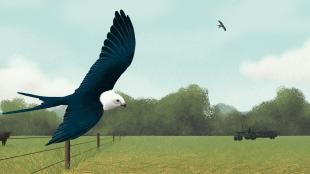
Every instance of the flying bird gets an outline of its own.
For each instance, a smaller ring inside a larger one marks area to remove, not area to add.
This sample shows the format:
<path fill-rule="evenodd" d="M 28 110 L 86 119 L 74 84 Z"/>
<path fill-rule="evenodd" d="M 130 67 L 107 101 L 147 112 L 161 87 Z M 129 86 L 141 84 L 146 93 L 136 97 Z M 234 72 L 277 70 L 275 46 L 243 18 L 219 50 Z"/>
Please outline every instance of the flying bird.
<path fill-rule="evenodd" d="M 125 100 L 119 95 L 112 91 L 115 84 L 124 71 L 128 68 L 132 61 L 135 50 L 135 36 L 133 26 L 129 17 L 121 9 L 120 12 L 116 11 L 112 26 L 111 27 L 100 53 L 99 58 L 92 66 L 80 85 L 74 92 L 73 94 L 61 97 L 49 97 L 19 92 L 18 93 L 26 96 L 36 98 L 42 101 L 41 104 L 32 108 L 6 112 L 2 114 L 9 114 L 32 111 L 42 109 L 63 105 L 68 105 L 64 116 L 64 120 L 55 131 L 51 140 L 46 145 L 57 143 L 76 138 L 82 135 L 92 128 L 101 118 L 105 110 L 113 109 L 121 106 L 126 107 Z M 100 97 L 103 92 L 108 93 L 101 103 Z"/>
<path fill-rule="evenodd" d="M 224 31 L 226 31 L 226 28 L 223 23 L 219 20 L 218 21 L 219 23 L 218 28 L 223 28 Z"/>

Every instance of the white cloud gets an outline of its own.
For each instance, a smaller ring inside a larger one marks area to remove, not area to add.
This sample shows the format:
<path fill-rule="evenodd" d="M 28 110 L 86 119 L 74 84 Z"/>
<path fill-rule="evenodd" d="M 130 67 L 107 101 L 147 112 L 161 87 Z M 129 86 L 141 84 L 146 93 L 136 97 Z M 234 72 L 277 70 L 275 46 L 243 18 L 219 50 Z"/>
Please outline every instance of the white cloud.
<path fill-rule="evenodd" d="M 74 90 L 76 86 L 71 82 L 65 79 L 60 77 L 52 78 L 48 76 L 34 63 L 28 60 L 24 57 L 20 55 L 16 55 L 11 57 L 9 62 L 8 62 L 7 66 L 0 68 L 0 79 L 1 83 L 0 88 L 0 100 L 6 99 L 10 99 L 16 97 L 20 97 L 22 96 L 17 94 L 18 91 L 40 95 L 47 96 L 61 96 L 71 94 Z M 29 98 L 29 97 L 25 97 L 26 101 L 31 102 L 37 101 Z"/>
<path fill-rule="evenodd" d="M 268 80 L 282 82 L 295 82 L 310 81 L 310 39 L 300 48 L 290 50 L 280 55 L 269 55 L 264 57 L 257 61 L 248 61 L 242 62 L 240 68 L 240 72 L 247 77 L 254 79 L 264 80 Z"/>

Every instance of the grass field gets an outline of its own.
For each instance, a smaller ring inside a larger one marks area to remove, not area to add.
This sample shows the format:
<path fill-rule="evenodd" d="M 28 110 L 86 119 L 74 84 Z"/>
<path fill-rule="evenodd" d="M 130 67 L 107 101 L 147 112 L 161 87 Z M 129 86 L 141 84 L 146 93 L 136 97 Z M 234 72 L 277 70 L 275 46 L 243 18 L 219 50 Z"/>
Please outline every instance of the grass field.
<path fill-rule="evenodd" d="M 310 173 L 310 137 L 279 137 L 274 140 L 266 139 L 261 139 L 236 142 L 232 140 L 232 137 L 125 137 L 121 141 L 117 141 L 113 144 L 103 145 L 99 151 L 94 150 L 72 159 L 71 170 L 65 171 L 62 163 L 51 168 L 41 173 L 64 173 L 69 174 L 92 173 L 98 174 L 105 173 L 189 173 L 298 173 Z M 39 168 L 43 167 L 47 164 L 63 159 L 63 150 L 56 150 L 38 155 L 5 161 L 0 161 L 0 173 L 28 173 Z M 10 140 L 7 147 L 0 147 L 0 153 L 1 157 L 44 149 L 43 145 L 46 141 L 41 139 L 27 144 L 23 141 L 17 140 Z M 95 147 L 95 142 L 85 145 L 77 146 L 75 151 L 72 147 L 72 154 L 76 154 L 91 147 Z M 80 139 L 72 142 L 72 144 L 89 140 L 95 137 L 83 137 Z M 111 141 L 110 137 L 101 141 L 103 142 Z M 62 143 L 53 147 L 62 146 Z"/>
<path fill-rule="evenodd" d="M 64 159 L 64 149 L 59 149 L 50 151 L 12 159 L 0 161 L 0 174 L 28 174 L 32 172 L 56 162 Z M 0 146 L 0 159 L 17 155 L 33 152 L 49 149 L 60 147 L 64 147 L 64 143 L 54 144 L 56 145 L 45 146 L 49 139 L 50 138 L 45 138 L 41 139 L 9 139 L 6 146 Z M 71 167 L 74 168 L 80 163 L 92 157 L 97 154 L 96 145 L 96 141 L 85 144 L 82 144 L 78 146 L 73 146 L 71 149 L 71 155 L 78 154 L 91 148 L 95 147 L 95 149 L 88 151 L 88 152 L 75 157 L 72 160 Z M 37 173 L 61 173 L 66 170 L 64 170 L 64 162 Z M 96 137 L 89 137 L 85 136 L 80 138 L 76 140 L 71 141 L 71 145 L 84 142 L 88 142 L 96 139 Z M 105 137 L 101 140 L 106 140 L 112 142 L 112 139 L 109 137 Z M 22 138 L 20 137 L 12 137 L 15 138 Z"/>
<path fill-rule="evenodd" d="M 191 173 L 195 174 L 202 173 L 289 173 L 310 173 L 310 137 L 279 137 L 275 140 L 265 139 L 261 139 L 237 142 L 233 142 L 232 137 L 126 137 L 124 140 L 104 150 L 96 156 L 79 164 L 77 168 L 73 169 L 68 173 L 72 174 L 87 173 L 186 173 Z"/>

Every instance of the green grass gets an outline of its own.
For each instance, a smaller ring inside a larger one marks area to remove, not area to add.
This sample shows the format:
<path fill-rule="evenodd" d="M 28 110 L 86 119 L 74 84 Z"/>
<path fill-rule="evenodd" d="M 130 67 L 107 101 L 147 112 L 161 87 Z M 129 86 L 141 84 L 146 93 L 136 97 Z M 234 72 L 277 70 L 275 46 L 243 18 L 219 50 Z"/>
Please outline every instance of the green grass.
<path fill-rule="evenodd" d="M 56 162 L 64 159 L 64 148 L 37 154 L 6 160 L 0 161 L 0 174 L 22 174 L 26 173 L 28 174 L 39 169 Z M 49 139 L 50 138 L 44 138 L 42 139 L 9 139 L 6 146 L 0 146 L 0 159 L 17 155 L 54 148 L 60 147 L 64 147 L 64 143 L 53 144 L 49 146 L 45 146 Z M 93 150 L 73 158 L 72 159 L 71 167 L 74 168 L 80 163 L 96 155 L 98 151 L 94 148 Z M 77 154 L 96 146 L 96 142 L 92 142 L 90 143 L 84 144 L 77 146 L 71 147 L 71 155 Z M 61 173 L 65 171 L 64 166 L 64 162 L 61 163 L 40 172 L 41 173 Z M 89 137 L 85 136 L 80 138 L 76 140 L 71 141 L 71 145 L 88 141 L 96 140 L 96 137 Z M 113 139 L 105 137 L 101 140 L 107 140 L 111 141 Z M 16 138 L 15 136 L 11 138 Z"/>
<path fill-rule="evenodd" d="M 71 174 L 90 173 L 107 173 L 111 174 L 116 173 L 194 173 L 204 173 L 264 173 L 310 173 L 310 137 L 279 137 L 274 140 L 267 139 L 247 140 L 236 142 L 232 140 L 232 137 L 126 137 L 121 141 L 116 143 L 108 148 L 102 148 L 96 156 L 81 163 L 75 168 L 67 172 Z"/>
<path fill-rule="evenodd" d="M 54 166 L 40 173 L 64 173 L 69 174 L 92 173 L 97 174 L 106 173 L 110 174 L 117 173 L 196 173 L 239 173 L 310 173 L 310 137 L 279 137 L 274 140 L 266 139 L 258 139 L 254 141 L 250 140 L 238 142 L 233 141 L 231 137 L 142 137 L 126 137 L 119 141 L 117 137 L 115 142 L 112 146 L 110 137 L 101 138 L 102 145 L 99 151 L 95 149 L 76 157 L 72 158 L 71 169 L 66 171 L 63 163 Z M 47 165 L 63 159 L 63 149 L 57 150 L 4 161 L 0 161 L 0 173 L 11 174 L 17 174 L 30 173 Z M 58 147 L 62 147 L 63 143 L 45 147 L 44 145 L 49 139 L 15 140 L 10 139 L 5 147 L 0 147 L 0 158 L 41 150 Z M 72 155 L 79 153 L 96 146 L 96 142 L 91 142 L 93 143 L 72 147 Z M 77 140 L 72 141 L 71 144 L 74 144 L 91 140 L 95 140 L 95 137 L 82 137 Z"/>

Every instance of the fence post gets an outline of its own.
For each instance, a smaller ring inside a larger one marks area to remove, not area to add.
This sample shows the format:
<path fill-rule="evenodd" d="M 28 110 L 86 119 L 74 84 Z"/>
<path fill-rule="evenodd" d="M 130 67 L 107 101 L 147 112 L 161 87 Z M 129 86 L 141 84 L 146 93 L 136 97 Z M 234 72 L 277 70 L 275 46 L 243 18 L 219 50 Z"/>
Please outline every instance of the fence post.
<path fill-rule="evenodd" d="M 68 141 L 65 141 L 65 168 L 68 169 L 70 168 L 70 140 L 66 140 Z"/>
<path fill-rule="evenodd" d="M 113 140 L 112 140 L 114 144 L 115 138 L 114 134 L 113 136 Z"/>
<path fill-rule="evenodd" d="M 100 145 L 100 133 L 97 133 L 97 149 L 99 149 Z"/>

